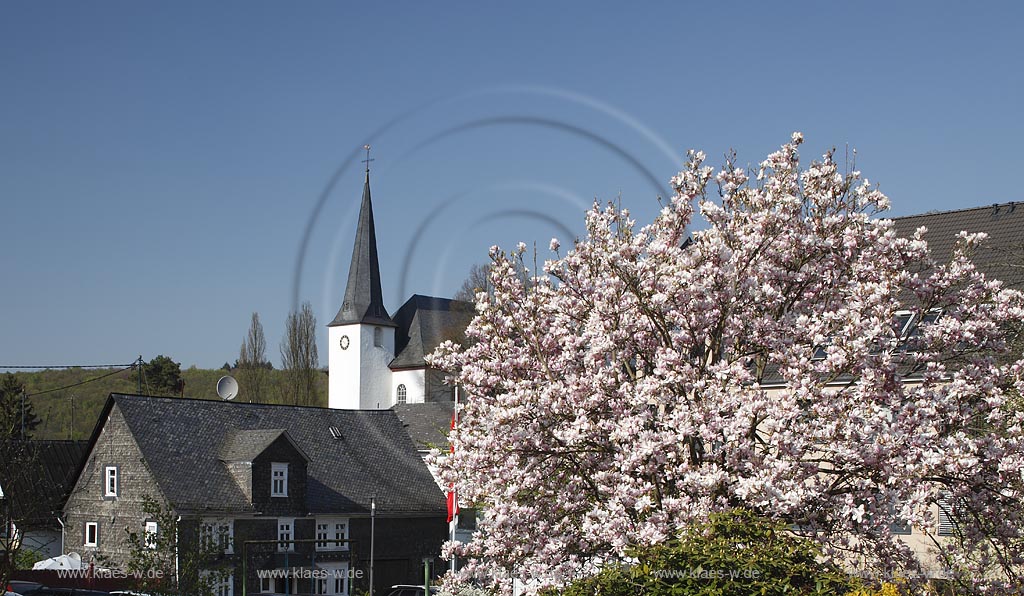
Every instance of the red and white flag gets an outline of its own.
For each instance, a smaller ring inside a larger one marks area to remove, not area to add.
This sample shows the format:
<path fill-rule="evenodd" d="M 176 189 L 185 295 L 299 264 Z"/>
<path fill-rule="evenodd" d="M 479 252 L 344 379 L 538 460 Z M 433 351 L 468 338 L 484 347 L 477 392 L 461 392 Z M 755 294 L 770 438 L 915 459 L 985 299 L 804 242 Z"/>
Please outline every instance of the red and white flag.
<path fill-rule="evenodd" d="M 458 513 L 458 504 L 454 482 L 452 483 L 447 494 L 447 509 L 448 515 L 447 520 L 450 524 Z M 451 423 L 451 430 L 454 431 L 456 426 L 456 413 L 453 412 Z M 454 444 L 450 442 L 450 453 L 454 454 Z"/>

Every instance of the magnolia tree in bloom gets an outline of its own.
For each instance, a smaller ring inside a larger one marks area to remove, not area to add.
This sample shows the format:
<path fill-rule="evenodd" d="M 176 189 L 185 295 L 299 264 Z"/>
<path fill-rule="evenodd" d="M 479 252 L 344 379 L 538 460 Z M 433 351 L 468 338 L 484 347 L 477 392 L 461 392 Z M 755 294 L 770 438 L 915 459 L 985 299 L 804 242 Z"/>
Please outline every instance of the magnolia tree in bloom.
<path fill-rule="evenodd" d="M 795 531 L 820 542 L 827 556 L 870 571 L 908 576 L 945 569 L 958 579 L 1018 581 L 1024 554 L 1024 415 L 1019 407 L 1024 363 L 1008 346 L 1024 315 L 1022 296 L 975 270 L 970 255 L 985 236 L 962 234 L 950 260 L 937 263 L 928 250 L 926 229 L 899 238 L 891 220 L 877 218 L 889 201 L 855 171 L 843 173 L 830 154 L 801 168 L 798 133 L 750 174 L 728 160 L 718 173 L 704 165 L 704 153 L 690 152 L 687 168 L 672 180 L 675 192 L 652 224 L 638 228 L 623 208 L 595 206 L 586 216 L 587 234 L 562 255 L 556 239 L 542 273 L 524 282 L 515 272 L 527 249 L 521 244 L 510 255 L 492 248 L 491 294 L 477 294 L 477 316 L 467 330 L 468 345 L 443 344 L 433 356 L 433 365 L 451 371 L 471 396 L 451 437 L 455 452 L 435 455 L 444 481 L 456 485 L 461 501 L 477 504 L 482 515 L 471 543 L 446 547 L 470 562 L 455 581 L 477 577 L 508 589 L 510 576 L 532 581 L 533 587 L 566 581 L 627 555 L 631 547 L 660 543 L 712 513 L 741 507 L 791 524 Z M 916 552 L 893 533 L 907 522 L 923 540 Z M 953 520 L 954 537 L 936 535 L 938 504 Z M 689 231 L 697 207 L 707 226 Z M 903 328 L 903 310 L 917 314 L 909 329 Z"/>

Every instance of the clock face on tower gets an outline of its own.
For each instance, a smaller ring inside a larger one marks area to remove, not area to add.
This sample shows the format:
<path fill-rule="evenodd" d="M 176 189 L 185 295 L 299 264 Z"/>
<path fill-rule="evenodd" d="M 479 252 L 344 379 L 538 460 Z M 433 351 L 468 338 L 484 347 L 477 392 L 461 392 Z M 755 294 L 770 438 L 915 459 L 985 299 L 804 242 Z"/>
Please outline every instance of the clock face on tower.
<path fill-rule="evenodd" d="M 341 336 L 339 343 L 341 348 L 341 349 L 346 350 L 348 349 L 350 342 L 349 337 L 346 335 Z"/>

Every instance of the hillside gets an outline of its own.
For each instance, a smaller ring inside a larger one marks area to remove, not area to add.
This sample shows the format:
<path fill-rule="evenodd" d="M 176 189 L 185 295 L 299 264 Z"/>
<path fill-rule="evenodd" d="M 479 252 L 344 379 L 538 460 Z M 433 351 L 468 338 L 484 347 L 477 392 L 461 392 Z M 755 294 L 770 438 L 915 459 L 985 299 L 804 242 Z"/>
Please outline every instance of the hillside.
<path fill-rule="evenodd" d="M 138 377 L 134 370 L 73 368 L 69 369 L 14 373 L 25 386 L 34 410 L 42 422 L 33 435 L 38 439 L 89 439 L 108 394 L 113 392 L 138 393 Z M 222 370 L 190 368 L 181 371 L 185 384 L 184 396 L 199 399 L 217 399 L 216 382 L 222 375 L 235 373 Z M 267 383 L 268 387 L 266 403 L 284 403 L 282 396 L 285 383 L 285 371 L 269 370 Z M 319 375 L 318 405 L 327 406 L 327 374 Z M 241 387 L 237 400 L 246 402 L 245 387 Z M 144 384 L 142 394 L 150 394 Z"/>

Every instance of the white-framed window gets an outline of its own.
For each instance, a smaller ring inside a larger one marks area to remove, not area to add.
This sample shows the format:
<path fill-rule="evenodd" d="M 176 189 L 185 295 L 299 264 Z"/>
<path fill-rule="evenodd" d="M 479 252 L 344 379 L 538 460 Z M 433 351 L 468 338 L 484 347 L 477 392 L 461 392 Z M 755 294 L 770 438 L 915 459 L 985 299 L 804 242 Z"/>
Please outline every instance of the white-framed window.
<path fill-rule="evenodd" d="M 99 526 L 98 522 L 86 522 L 84 529 L 84 546 L 89 547 L 98 547 L 98 530 Z"/>
<path fill-rule="evenodd" d="M 104 472 L 104 497 L 118 497 L 118 468 L 115 466 L 106 466 Z"/>
<path fill-rule="evenodd" d="M 374 327 L 374 343 L 375 347 L 383 347 L 383 331 L 381 327 Z"/>
<path fill-rule="evenodd" d="M 941 309 L 932 309 L 919 316 L 915 316 L 913 320 L 904 328 L 902 339 L 906 342 L 905 347 L 906 351 L 916 352 L 924 348 L 924 329 L 934 324 L 943 313 Z"/>
<path fill-rule="evenodd" d="M 318 595 L 327 595 L 334 596 L 338 595 L 347 596 L 348 592 L 348 579 L 350 575 L 347 562 L 331 562 L 327 563 L 319 564 L 314 572 L 315 581 L 313 585 L 314 593 Z"/>
<path fill-rule="evenodd" d="M 396 403 L 401 404 L 407 404 L 407 389 L 405 384 L 399 384 L 396 390 Z"/>
<path fill-rule="evenodd" d="M 923 329 L 935 323 L 943 313 L 942 309 L 931 309 L 926 312 L 920 313 L 909 311 L 898 311 L 895 315 L 893 326 L 896 337 L 896 342 L 902 350 L 912 352 L 919 351 L 923 346 Z"/>
<path fill-rule="evenodd" d="M 289 571 L 284 569 L 277 569 L 274 577 L 264 577 L 260 579 L 260 593 L 280 595 L 281 594 L 295 594 L 297 585 L 294 576 L 288 575 Z"/>
<path fill-rule="evenodd" d="M 289 552 L 294 551 L 294 519 L 288 518 L 280 518 L 277 520 L 278 528 L 278 551 L 283 552 Z"/>
<path fill-rule="evenodd" d="M 288 463 L 278 463 L 276 462 L 271 464 L 271 497 L 288 497 Z"/>
<path fill-rule="evenodd" d="M 913 532 L 912 527 L 908 520 L 898 516 L 898 512 L 896 506 L 890 506 L 889 511 L 894 519 L 889 526 L 891 532 L 895 535 L 909 535 Z"/>
<path fill-rule="evenodd" d="M 146 547 L 150 549 L 157 549 L 158 527 L 158 523 L 155 521 L 146 521 L 144 528 L 144 538 Z"/>
<path fill-rule="evenodd" d="M 209 581 L 212 592 L 215 596 L 233 596 L 233 574 L 219 574 L 215 576 L 209 571 L 200 571 L 201 575 Z M 261 579 L 261 592 L 263 583 Z"/>
<path fill-rule="evenodd" d="M 200 537 L 205 548 L 210 549 L 216 549 L 222 551 L 226 554 L 233 554 L 233 520 L 228 518 L 205 518 L 201 520 L 200 529 Z"/>
<path fill-rule="evenodd" d="M 817 361 L 824 360 L 828 354 L 828 348 L 832 343 L 833 339 L 830 337 L 826 339 L 825 343 L 815 346 L 813 351 L 811 361 Z"/>
<path fill-rule="evenodd" d="M 900 519 L 890 525 L 890 531 L 895 535 L 912 535 L 912 527 L 908 521 L 903 519 Z"/>
<path fill-rule="evenodd" d="M 316 540 L 315 547 L 317 551 L 347 550 L 348 546 L 347 542 L 348 536 L 349 520 L 346 518 L 335 518 L 316 518 Z"/>
<path fill-rule="evenodd" d="M 914 313 L 910 311 L 897 311 L 892 322 L 892 329 L 897 340 L 905 338 L 910 328 L 910 324 L 914 317 Z"/>

